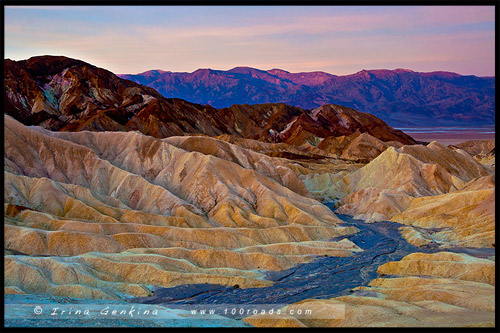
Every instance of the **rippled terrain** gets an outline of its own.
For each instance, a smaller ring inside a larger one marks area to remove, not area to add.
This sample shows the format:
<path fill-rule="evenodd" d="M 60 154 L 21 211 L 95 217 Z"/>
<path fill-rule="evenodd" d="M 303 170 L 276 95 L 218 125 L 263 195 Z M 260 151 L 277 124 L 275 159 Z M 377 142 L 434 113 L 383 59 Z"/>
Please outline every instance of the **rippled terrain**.
<path fill-rule="evenodd" d="M 242 289 L 217 285 L 184 285 L 172 288 L 159 288 L 155 290 L 155 296 L 143 298 L 130 299 L 129 302 L 136 302 L 148 304 L 159 304 L 174 308 L 188 309 L 193 308 L 205 309 L 203 308 L 217 309 L 217 313 L 224 314 L 224 310 L 229 306 L 253 308 L 249 304 L 269 304 L 269 308 L 276 308 L 276 305 L 290 304 L 305 299 L 325 299 L 353 293 L 352 288 L 366 285 L 378 276 L 377 269 L 381 265 L 391 261 L 397 261 L 409 254 L 416 252 L 431 253 L 443 251 L 435 247 L 417 247 L 410 244 L 403 238 L 398 230 L 403 225 L 387 221 L 368 224 L 361 220 L 357 220 L 345 215 L 338 215 L 348 225 L 352 225 L 359 229 L 359 233 L 346 237 L 364 250 L 346 258 L 332 257 L 318 257 L 311 263 L 301 264 L 287 270 L 276 272 L 266 272 L 266 278 L 274 282 L 270 287 Z M 494 256 L 495 250 L 490 248 L 485 249 L 453 248 L 448 251 L 463 253 L 470 253 L 474 256 L 481 257 Z M 229 317 L 242 318 L 241 314 L 233 316 Z"/>

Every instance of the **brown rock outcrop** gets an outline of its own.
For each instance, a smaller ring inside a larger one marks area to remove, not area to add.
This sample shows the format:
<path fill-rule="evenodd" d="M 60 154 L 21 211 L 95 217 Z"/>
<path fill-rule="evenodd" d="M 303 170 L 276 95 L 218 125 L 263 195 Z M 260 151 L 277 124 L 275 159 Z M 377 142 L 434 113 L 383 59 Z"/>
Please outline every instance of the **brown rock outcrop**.
<path fill-rule="evenodd" d="M 311 117 L 319 123 L 329 129 L 332 136 L 348 135 L 358 131 L 362 133 L 367 133 L 374 137 L 384 141 L 397 141 L 403 144 L 416 144 L 415 140 L 406 134 L 387 125 L 385 122 L 369 113 L 361 112 L 351 108 L 333 104 L 327 104 L 311 111 Z"/>
<path fill-rule="evenodd" d="M 490 153 L 495 147 L 495 139 L 491 139 L 489 140 L 472 140 L 466 141 L 456 145 L 456 147 L 457 147 L 464 150 L 473 156 L 478 155 L 482 155 Z"/>

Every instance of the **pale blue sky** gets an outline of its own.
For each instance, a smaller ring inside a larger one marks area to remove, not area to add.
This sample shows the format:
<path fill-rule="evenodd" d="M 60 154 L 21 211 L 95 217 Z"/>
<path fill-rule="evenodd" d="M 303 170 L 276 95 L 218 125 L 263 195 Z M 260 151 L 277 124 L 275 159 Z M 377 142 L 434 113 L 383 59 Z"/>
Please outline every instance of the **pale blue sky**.
<path fill-rule="evenodd" d="M 199 68 L 228 69 L 238 66 L 248 66 L 263 69 L 281 68 L 292 72 L 309 71 L 324 71 L 338 75 L 351 74 L 363 69 L 406 68 L 418 71 L 431 71 L 442 70 L 482 76 L 495 74 L 495 51 L 494 6 L 488 6 L 305 6 L 90 6 L 51 6 L 19 7 L 5 7 L 5 57 L 18 60 L 44 54 L 63 55 L 83 60 L 116 73 L 137 73 L 152 69 L 191 72 Z"/>

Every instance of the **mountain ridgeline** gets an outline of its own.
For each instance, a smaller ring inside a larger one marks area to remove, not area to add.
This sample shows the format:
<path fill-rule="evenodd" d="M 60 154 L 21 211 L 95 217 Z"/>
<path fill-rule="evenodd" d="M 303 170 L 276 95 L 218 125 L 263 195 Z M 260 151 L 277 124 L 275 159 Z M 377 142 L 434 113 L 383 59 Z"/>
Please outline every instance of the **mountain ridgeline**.
<path fill-rule="evenodd" d="M 138 131 L 146 135 L 161 138 L 178 135 L 189 135 L 198 134 L 212 136 L 227 134 L 242 138 L 255 139 L 267 142 L 281 142 L 299 145 L 307 142 L 314 145 L 323 137 L 349 135 L 356 132 L 367 133 L 383 141 L 396 141 L 406 144 L 414 144 L 415 140 L 401 131 L 394 129 L 378 118 L 368 113 L 364 113 L 345 106 L 326 104 L 311 110 L 280 103 L 272 103 L 252 105 L 244 104 L 217 109 L 209 105 L 196 104 L 177 98 L 166 98 L 150 87 L 120 78 L 108 71 L 81 61 L 64 57 L 41 56 L 22 61 L 4 60 L 5 91 L 5 113 L 27 125 L 37 125 L 53 131 Z"/>
<path fill-rule="evenodd" d="M 290 73 L 279 68 L 266 71 L 247 67 L 237 67 L 227 71 L 207 69 L 199 69 L 191 73 L 153 70 L 134 75 L 125 74 L 117 76 L 152 87 L 165 96 L 180 98 L 193 102 L 221 108 L 236 104 L 284 103 L 305 109 L 313 109 L 326 104 L 338 104 L 375 115 L 393 126 L 445 126 L 466 124 L 476 126 L 494 124 L 495 111 L 495 77 L 465 76 L 449 72 L 438 72 L 422 73 L 404 69 L 386 70 L 363 70 L 352 75 L 338 76 L 322 72 Z"/>

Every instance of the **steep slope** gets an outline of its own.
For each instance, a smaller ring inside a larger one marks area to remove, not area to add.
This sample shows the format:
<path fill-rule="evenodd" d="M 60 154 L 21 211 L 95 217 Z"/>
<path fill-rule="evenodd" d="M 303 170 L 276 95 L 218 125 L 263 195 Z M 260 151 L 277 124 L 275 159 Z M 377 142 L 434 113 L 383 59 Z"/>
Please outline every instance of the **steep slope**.
<path fill-rule="evenodd" d="M 399 130 L 394 129 L 378 118 L 370 114 L 339 105 L 333 105 L 327 104 L 303 114 L 292 119 L 283 130 L 279 131 L 279 139 L 284 142 L 296 145 L 301 145 L 307 143 L 315 145 L 322 141 L 322 138 L 349 135 L 356 133 L 366 133 L 382 141 L 396 141 L 403 144 L 416 144 L 415 140 L 406 134 Z"/>
<path fill-rule="evenodd" d="M 124 74 L 119 76 L 152 87 L 167 97 L 175 97 L 202 104 L 209 104 L 215 107 L 225 107 L 235 104 L 255 104 L 280 102 L 307 109 L 313 109 L 325 104 L 339 104 L 373 114 L 383 119 L 392 125 L 415 126 L 458 125 L 463 126 L 464 122 L 473 125 L 488 125 L 494 122 L 495 98 L 495 78 L 487 77 L 463 76 L 455 73 L 443 72 L 422 73 L 404 69 L 386 70 L 363 70 L 355 74 L 339 76 L 321 72 L 293 73 L 278 69 L 266 71 L 247 67 L 238 67 L 227 71 L 207 69 L 200 69 L 192 73 L 179 73 L 159 71 L 150 71 L 133 75 Z"/>
<path fill-rule="evenodd" d="M 286 166 L 286 162 L 263 154 L 258 153 L 218 139 L 198 136 L 184 136 L 182 137 L 170 137 L 163 140 L 163 141 L 188 151 L 196 151 L 208 155 L 215 156 L 220 158 L 237 164 L 244 168 L 253 170 L 276 181 L 282 185 L 290 189 L 303 196 L 309 196 L 309 193 L 300 179 Z"/>
<path fill-rule="evenodd" d="M 353 172 L 338 173 L 334 175 L 315 175 L 306 177 L 303 181 L 313 194 L 320 192 L 326 197 L 339 199 L 336 203 L 338 213 L 352 215 L 356 218 L 371 222 L 387 220 L 409 225 L 400 229 L 404 237 L 411 243 L 417 246 L 455 247 L 459 246 L 476 247 L 495 247 L 495 184 L 494 177 L 488 169 L 463 150 L 452 147 L 447 147 L 433 142 L 426 146 L 416 145 L 398 148 L 390 147 L 369 163 Z M 327 187 L 321 192 L 322 186 Z"/>
<path fill-rule="evenodd" d="M 324 105 L 311 111 L 311 117 L 324 127 L 325 127 L 335 136 L 352 134 L 356 131 L 363 133 L 367 133 L 383 141 L 398 141 L 404 144 L 416 144 L 415 140 L 406 134 L 389 126 L 382 120 L 368 113 L 358 111 L 351 108 L 337 105 Z"/>
<path fill-rule="evenodd" d="M 462 177 L 473 178 L 467 174 L 452 173 L 443 166 L 444 163 L 438 164 L 434 160 L 430 161 L 425 153 L 430 154 L 438 160 L 440 155 L 428 147 L 419 146 L 417 151 L 407 151 L 405 146 L 398 149 L 391 147 L 386 150 L 375 159 L 365 166 L 354 173 L 345 177 L 339 185 L 341 190 L 344 186 L 343 193 L 349 193 L 368 188 L 390 189 L 395 190 L 401 190 L 412 196 L 434 195 L 448 192 L 452 189 L 459 187 L 463 185 Z M 481 166 L 471 158 L 471 160 L 475 162 L 475 166 L 480 170 Z M 483 167 L 482 174 L 478 174 L 478 176 L 487 174 Z M 455 153 L 452 157 L 456 157 Z"/>
<path fill-rule="evenodd" d="M 473 156 L 478 155 L 482 155 L 490 153 L 495 147 L 495 142 L 494 138 L 489 140 L 472 140 L 466 141 L 456 145 L 456 147 L 457 147 L 464 150 Z"/>
<path fill-rule="evenodd" d="M 39 125 L 51 130 L 74 131 L 83 130 L 104 131 L 108 130 L 119 131 L 138 130 L 145 134 L 160 137 L 190 133 L 204 133 L 210 135 L 219 135 L 225 133 L 237 133 L 230 127 L 232 123 L 216 110 L 208 106 L 201 106 L 177 99 L 166 99 L 153 89 L 119 78 L 110 72 L 80 61 L 63 57 L 43 56 L 17 62 L 5 60 L 5 92 L 6 102 L 5 113 L 28 125 Z M 249 128 L 255 130 L 249 123 Z"/>

